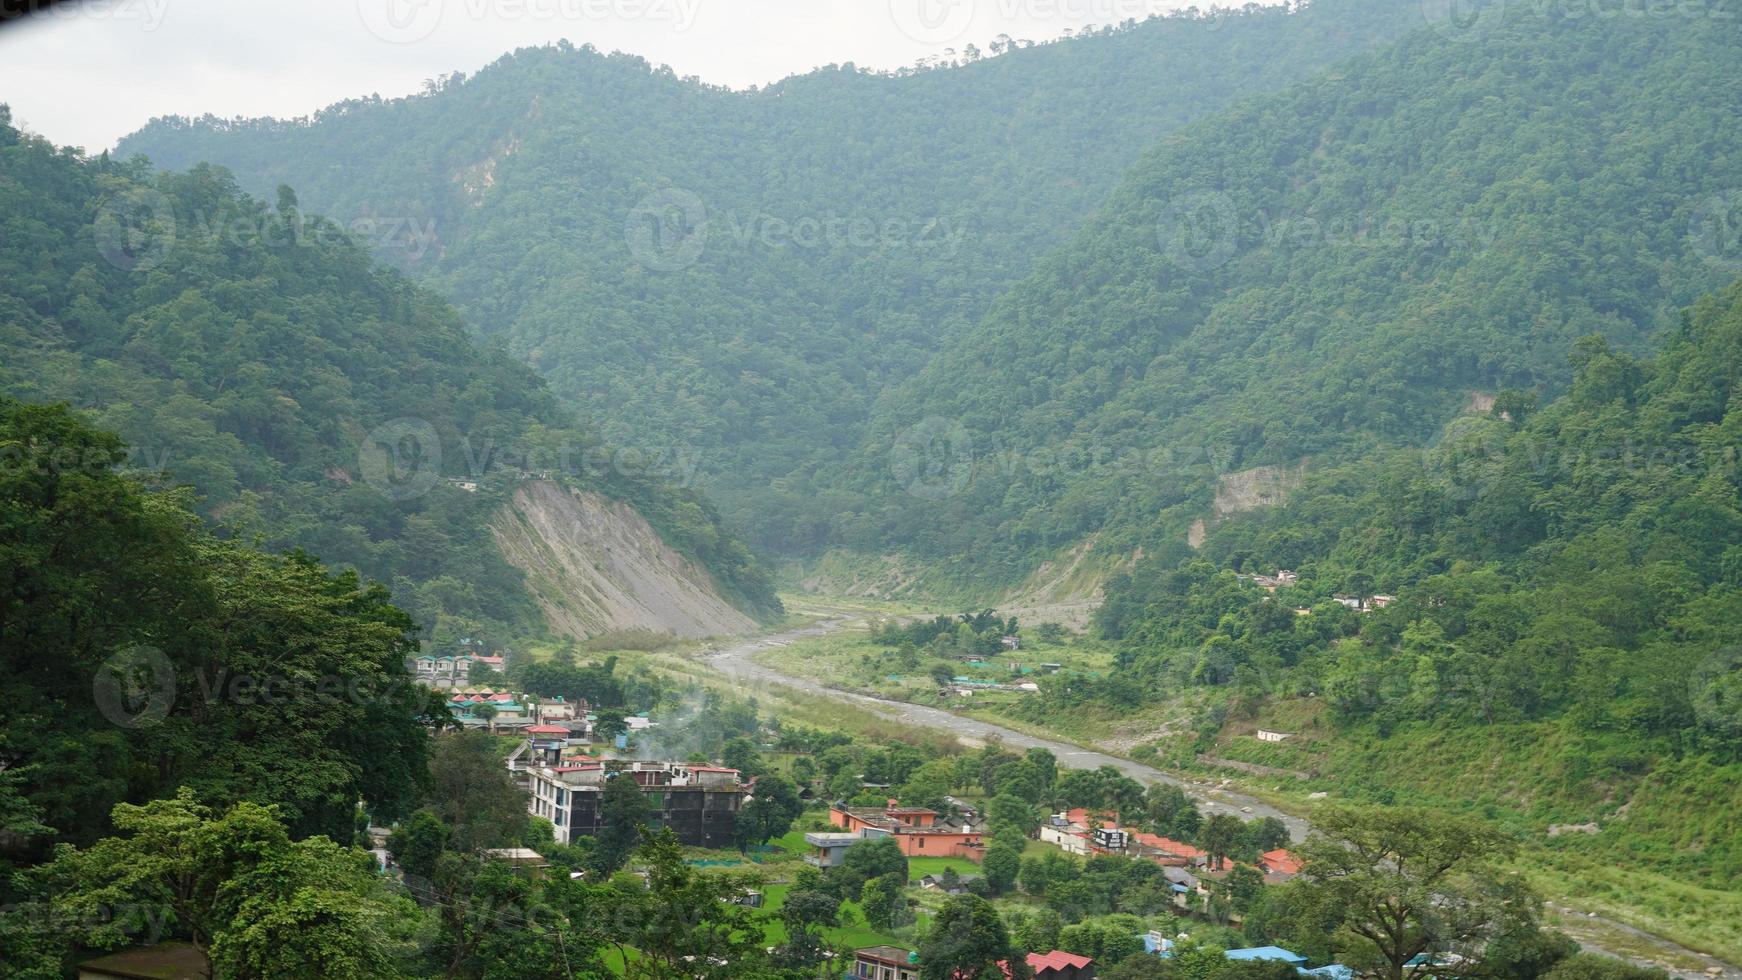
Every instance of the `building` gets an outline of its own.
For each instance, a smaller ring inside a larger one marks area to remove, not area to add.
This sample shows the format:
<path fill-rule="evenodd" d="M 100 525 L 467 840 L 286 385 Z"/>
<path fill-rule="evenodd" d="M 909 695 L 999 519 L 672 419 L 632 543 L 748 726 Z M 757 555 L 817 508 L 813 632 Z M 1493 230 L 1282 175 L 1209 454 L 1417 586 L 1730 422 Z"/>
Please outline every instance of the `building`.
<path fill-rule="evenodd" d="M 1259 729 L 1256 733 L 1257 740 L 1268 742 L 1282 742 L 1294 736 L 1293 733 L 1288 733 Z"/>
<path fill-rule="evenodd" d="M 892 799 L 885 808 L 853 808 L 840 804 L 831 805 L 830 823 L 849 833 L 873 832 L 894 837 L 905 856 L 962 857 L 979 861 L 983 855 L 983 833 L 980 827 L 966 820 L 945 820 L 937 811 L 921 807 L 904 807 Z"/>
<path fill-rule="evenodd" d="M 1025 959 L 1036 980 L 1095 980 L 1094 962 L 1091 958 L 1058 950 L 1045 953 L 1029 953 Z"/>
<path fill-rule="evenodd" d="M 1303 865 L 1299 858 L 1286 849 L 1281 848 L 1262 853 L 1258 866 L 1269 876 L 1278 876 L 1293 877 L 1301 872 Z"/>
<path fill-rule="evenodd" d="M 851 980 L 918 980 L 917 955 L 910 950 L 893 946 L 874 946 L 856 950 L 852 967 L 846 976 Z"/>
<path fill-rule="evenodd" d="M 1231 960 L 1280 960 L 1298 968 L 1305 966 L 1308 961 L 1306 957 L 1280 947 L 1272 946 L 1226 950 L 1226 957 Z"/>
<path fill-rule="evenodd" d="M 843 863 L 846 851 L 852 846 L 868 838 L 864 831 L 856 832 L 828 832 L 808 833 L 804 834 L 804 841 L 812 850 L 803 857 L 807 863 L 820 868 L 830 868 L 839 866 Z"/>
<path fill-rule="evenodd" d="M 654 804 L 649 829 L 670 829 L 685 845 L 718 848 L 734 844 L 736 815 L 749 794 L 735 769 L 662 762 L 618 762 L 614 761 L 536 766 L 527 770 L 530 813 L 552 821 L 557 843 L 568 844 L 581 837 L 594 836 L 605 826 L 600 804 L 607 779 L 633 779 Z"/>

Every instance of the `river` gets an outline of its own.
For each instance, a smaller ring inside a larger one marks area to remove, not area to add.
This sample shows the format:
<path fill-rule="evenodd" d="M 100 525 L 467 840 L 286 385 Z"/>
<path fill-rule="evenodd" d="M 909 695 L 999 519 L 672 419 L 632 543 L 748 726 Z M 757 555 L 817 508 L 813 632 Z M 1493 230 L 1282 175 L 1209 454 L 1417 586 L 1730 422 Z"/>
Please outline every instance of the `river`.
<path fill-rule="evenodd" d="M 946 731 L 970 742 L 998 741 L 1017 750 L 1038 747 L 1051 751 L 1063 765 L 1075 768 L 1111 766 L 1142 783 L 1165 783 L 1179 786 L 1207 812 L 1227 812 L 1246 819 L 1270 816 L 1282 820 L 1294 841 L 1304 838 L 1309 826 L 1304 819 L 1278 810 L 1254 798 L 1222 789 L 1214 784 L 1184 779 L 1153 767 L 1063 741 L 1039 737 L 941 709 L 833 688 L 802 677 L 785 674 L 753 659 L 760 652 L 840 630 L 848 621 L 835 617 L 808 626 L 737 640 L 704 656 L 704 661 L 722 674 L 750 688 L 774 684 L 867 707 L 896 720 L 920 727 Z M 1742 980 L 1742 970 L 1709 956 L 1619 922 L 1552 903 L 1564 915 L 1562 927 L 1586 949 L 1618 956 L 1641 965 L 1665 968 L 1676 976 L 1700 980 Z M 1576 925 L 1580 920 L 1663 950 L 1663 958 L 1620 954 L 1604 947 L 1602 940 Z M 1695 970 L 1671 965 L 1668 956 L 1702 965 Z"/>

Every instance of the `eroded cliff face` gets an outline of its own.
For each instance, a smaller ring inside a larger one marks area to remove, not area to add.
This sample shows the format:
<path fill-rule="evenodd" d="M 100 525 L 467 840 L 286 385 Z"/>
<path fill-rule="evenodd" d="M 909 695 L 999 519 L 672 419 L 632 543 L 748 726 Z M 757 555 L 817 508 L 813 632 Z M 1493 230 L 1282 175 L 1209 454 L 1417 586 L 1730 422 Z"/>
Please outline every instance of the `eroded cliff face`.
<path fill-rule="evenodd" d="M 580 639 L 612 630 L 647 629 L 690 638 L 746 633 L 757 628 L 754 620 L 724 600 L 709 572 L 670 547 L 632 506 L 592 493 L 568 490 L 553 482 L 539 481 L 523 484 L 491 523 L 492 534 L 507 561 L 526 572 L 527 584 L 554 631 Z"/>

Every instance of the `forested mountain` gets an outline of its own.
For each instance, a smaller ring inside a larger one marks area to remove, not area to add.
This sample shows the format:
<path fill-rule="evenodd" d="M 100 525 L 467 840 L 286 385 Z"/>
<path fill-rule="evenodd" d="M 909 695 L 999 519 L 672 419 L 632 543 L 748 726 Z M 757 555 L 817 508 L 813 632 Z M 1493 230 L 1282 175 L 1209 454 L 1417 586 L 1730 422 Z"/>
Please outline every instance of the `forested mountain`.
<path fill-rule="evenodd" d="M 1503 388 L 1558 392 L 1575 338 L 1599 333 L 1621 351 L 1639 351 L 1676 320 L 1676 310 L 1735 275 L 1733 188 L 1742 184 L 1741 36 L 1721 17 L 1577 18 L 1499 4 L 1465 35 L 1427 29 L 1279 95 L 1257 98 L 1170 136 L 1130 173 L 1091 226 L 1003 297 L 983 323 L 951 343 L 915 380 L 885 397 L 843 494 L 819 494 L 819 508 L 854 512 L 843 523 L 845 544 L 869 553 L 897 549 L 1007 580 L 1062 547 L 1101 531 L 1100 546 L 1121 554 L 1182 540 L 1191 522 L 1210 515 L 1218 478 L 1268 464 L 1291 474 L 1395 445 L 1422 444 L 1469 403 Z"/>
<path fill-rule="evenodd" d="M 473 347 L 451 307 L 395 272 L 375 267 L 365 249 L 334 223 L 304 213 L 286 188 L 272 208 L 242 194 L 228 176 L 208 166 L 171 174 L 60 150 L 10 127 L 0 108 L 0 392 L 30 402 L 68 401 L 129 441 L 133 469 L 197 488 L 201 514 L 274 550 L 300 548 L 387 584 L 421 624 L 445 641 L 485 630 L 497 637 L 541 629 L 539 611 L 493 541 L 487 525 L 529 473 L 549 473 L 633 505 L 675 546 L 708 567 L 728 595 L 753 611 L 779 608 L 765 579 L 701 498 L 662 479 L 647 460 L 629 466 L 566 415 L 532 372 L 503 353 Z"/>
<path fill-rule="evenodd" d="M 1198 555 L 1155 557 L 1113 581 L 1097 620 L 1103 634 L 1121 643 L 1120 669 L 1103 681 L 1077 681 L 1049 692 L 1054 710 L 1085 701 L 1129 705 L 1198 688 L 1227 690 L 1249 708 L 1267 698 L 1321 701 L 1348 751 L 1365 744 L 1365 764 L 1342 760 L 1371 793 L 1413 769 L 1418 798 L 1451 806 L 1493 805 L 1549 819 L 1599 820 L 1604 832 L 1561 845 L 1629 858 L 1710 888 L 1729 889 L 1742 879 L 1742 827 L 1726 801 L 1742 791 L 1742 657 L 1735 646 L 1742 617 L 1742 473 L 1734 450 L 1742 433 L 1742 281 L 1694 306 L 1653 359 L 1636 359 L 1592 335 L 1574 345 L 1570 390 L 1538 411 L 1526 398 L 1459 420 L 1429 449 L 1399 449 L 1307 475 L 1296 502 L 1234 518 L 1211 531 Z M 1329 600 L 1334 594 L 1396 596 L 1386 607 L 1359 614 Z M 1267 592 L 1235 572 L 1271 574 L 1280 567 L 1298 571 L 1299 582 Z M 1494 765 L 1512 747 L 1529 754 L 1530 765 Z M 1443 747 L 1424 757 L 1421 739 L 1443 739 Z"/>
<path fill-rule="evenodd" d="M 1323 0 L 1297 11 L 1255 7 L 1244 13 L 1163 18 L 1044 46 L 997 41 L 998 58 L 963 50 L 961 67 L 882 75 L 838 65 L 748 93 L 710 87 L 632 58 L 561 47 L 520 51 L 468 79 L 445 79 L 423 98 L 349 101 L 302 122 L 161 119 L 121 145 L 172 168 L 221 163 L 258 194 L 289 182 L 312 209 L 347 220 L 368 219 L 378 254 L 415 271 L 459 304 L 479 331 L 500 337 L 616 442 L 697 452 L 724 512 L 764 550 L 804 554 L 836 537 L 828 506 L 818 507 L 813 475 L 853 450 L 874 401 L 981 317 L 992 299 L 1096 210 L 1124 170 L 1159 138 L 1252 92 L 1273 91 L 1424 23 L 1416 5 L 1370 0 Z"/>

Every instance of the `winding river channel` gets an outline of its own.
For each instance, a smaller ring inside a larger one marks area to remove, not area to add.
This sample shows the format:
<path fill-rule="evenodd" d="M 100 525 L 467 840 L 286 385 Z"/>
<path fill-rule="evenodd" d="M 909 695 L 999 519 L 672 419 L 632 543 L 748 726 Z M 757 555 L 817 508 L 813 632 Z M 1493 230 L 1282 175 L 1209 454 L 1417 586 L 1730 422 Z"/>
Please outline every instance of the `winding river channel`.
<path fill-rule="evenodd" d="M 764 651 L 839 631 L 848 621 L 837 617 L 801 627 L 734 641 L 707 654 L 704 661 L 725 676 L 749 688 L 779 685 L 869 708 L 896 721 L 953 734 L 968 742 L 998 741 L 1014 750 L 1038 747 L 1051 751 L 1065 767 L 1084 768 L 1111 766 L 1143 783 L 1169 783 L 1180 787 L 1208 812 L 1228 812 L 1247 819 L 1269 816 L 1282 820 L 1295 840 L 1303 839 L 1309 826 L 1306 820 L 1279 810 L 1259 800 L 1217 787 L 1212 783 L 1182 779 L 1163 770 L 1063 741 L 1040 737 L 934 707 L 887 699 L 831 687 L 801 676 L 789 675 L 759 662 L 754 658 Z M 1704 980 L 1742 980 L 1742 969 L 1631 926 L 1557 904 L 1565 919 L 1562 927 L 1587 949 L 1616 955 L 1640 964 L 1665 968 L 1676 976 Z M 1601 939 L 1575 925 L 1581 920 L 1662 952 L 1657 956 L 1628 955 L 1605 947 Z"/>

